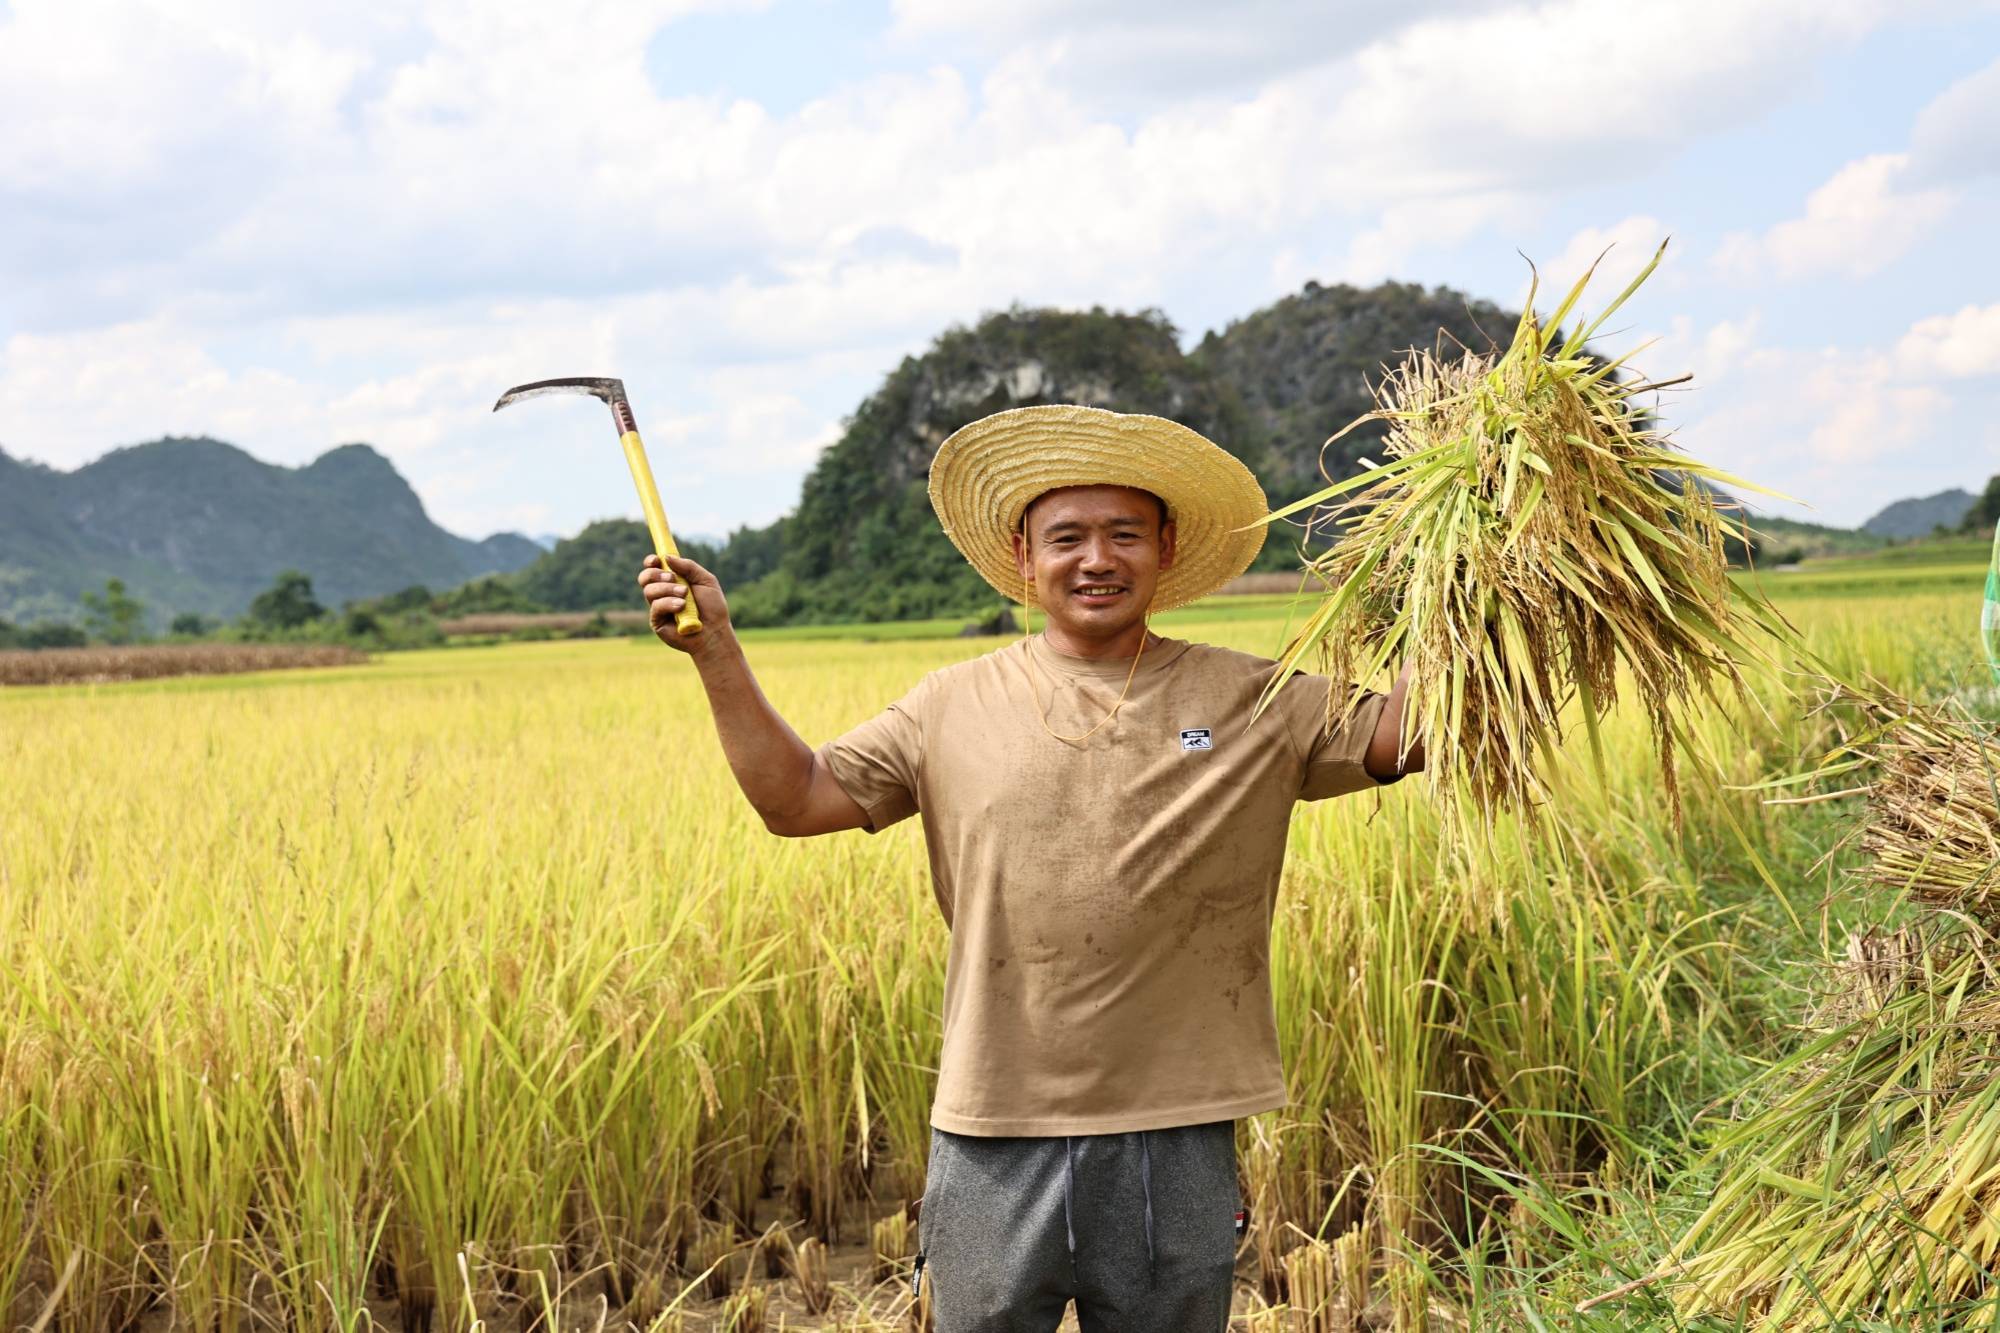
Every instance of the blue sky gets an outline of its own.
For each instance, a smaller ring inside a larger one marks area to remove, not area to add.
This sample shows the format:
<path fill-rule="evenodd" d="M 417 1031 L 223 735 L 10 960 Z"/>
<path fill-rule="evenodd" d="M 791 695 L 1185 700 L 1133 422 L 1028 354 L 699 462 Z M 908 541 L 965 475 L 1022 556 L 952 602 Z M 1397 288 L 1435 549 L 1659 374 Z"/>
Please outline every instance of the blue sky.
<path fill-rule="evenodd" d="M 1527 255 L 1559 282 L 1610 243 L 1606 289 L 1671 233 L 1667 263 L 1623 314 L 1610 347 L 1657 339 L 1637 363 L 1652 376 L 1695 375 L 1661 406 L 1685 449 L 1803 500 L 1820 520 L 1851 525 L 1892 498 L 1984 483 L 2000 458 L 2000 4 L 1866 0 L 1437 0 L 1433 3 L 1128 0 L 638 0 L 558 6 L 446 0 L 380 4 L 11 0 L 0 12 L 0 362 L 0 449 L 67 468 L 162 433 L 214 435 L 287 465 L 359 439 L 387 452 L 449 528 L 568 533 L 595 517 L 638 512 L 606 421 L 586 403 L 540 403 L 495 417 L 487 409 L 509 383 L 567 373 L 626 378 L 678 528 L 710 534 L 784 513 L 813 457 L 883 374 L 946 327 L 1015 302 L 1165 309 L 1189 340 L 1314 281 L 1441 283 L 1510 304 L 1524 293 Z"/>

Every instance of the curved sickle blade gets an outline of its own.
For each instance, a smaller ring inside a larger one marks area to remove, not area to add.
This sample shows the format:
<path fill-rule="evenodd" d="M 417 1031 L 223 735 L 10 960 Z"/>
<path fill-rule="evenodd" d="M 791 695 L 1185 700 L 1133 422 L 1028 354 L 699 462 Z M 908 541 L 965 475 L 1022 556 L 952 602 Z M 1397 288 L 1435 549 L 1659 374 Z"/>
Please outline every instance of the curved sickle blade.
<path fill-rule="evenodd" d="M 523 399 L 554 394 L 581 394 L 595 397 L 612 406 L 627 400 L 622 379 L 601 377 L 572 377 L 544 380 L 517 386 L 506 391 L 495 404 L 494 411 Z"/>

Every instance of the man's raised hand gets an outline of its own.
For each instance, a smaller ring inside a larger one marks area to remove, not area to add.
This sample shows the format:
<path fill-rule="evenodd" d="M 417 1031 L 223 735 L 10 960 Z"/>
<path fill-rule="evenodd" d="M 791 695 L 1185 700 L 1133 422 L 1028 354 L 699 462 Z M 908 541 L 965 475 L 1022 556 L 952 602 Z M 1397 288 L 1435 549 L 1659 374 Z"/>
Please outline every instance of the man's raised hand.
<path fill-rule="evenodd" d="M 690 652 L 699 648 L 707 640 L 728 628 L 727 604 L 718 580 L 698 563 L 685 557 L 674 556 L 664 570 L 657 554 L 648 554 L 636 579 L 649 606 L 650 626 L 657 637 L 670 647 Z M 704 628 L 701 634 L 683 638 L 675 629 L 674 617 L 682 608 L 691 589 Z"/>

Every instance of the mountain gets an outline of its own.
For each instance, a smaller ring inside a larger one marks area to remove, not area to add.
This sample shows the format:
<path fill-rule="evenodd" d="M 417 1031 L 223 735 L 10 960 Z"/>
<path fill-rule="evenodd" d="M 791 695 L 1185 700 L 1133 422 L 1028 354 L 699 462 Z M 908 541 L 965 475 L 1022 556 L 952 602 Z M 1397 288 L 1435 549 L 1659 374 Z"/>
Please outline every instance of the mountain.
<path fill-rule="evenodd" d="M 944 438 L 961 426 L 998 410 L 1028 404 L 1075 403 L 1166 416 L 1203 432 L 1261 474 L 1269 464 L 1263 440 L 1231 387 L 1210 367 L 1183 356 L 1174 327 L 1160 313 L 1079 312 L 1015 308 L 943 333 L 922 356 L 907 357 L 856 410 L 837 441 L 822 454 L 804 481 L 797 510 L 769 528 L 738 531 L 716 556 L 739 579 L 752 560 L 769 569 L 731 603 L 749 623 L 807 618 L 830 621 L 907 618 L 951 614 L 986 606 L 995 596 L 944 537 L 930 509 L 926 490 L 930 458 Z"/>
<path fill-rule="evenodd" d="M 746 623 L 919 617 L 977 612 L 994 596 L 939 531 L 925 494 L 930 456 L 952 430 L 987 413 L 1015 406 L 1070 402 L 1166 416 L 1197 429 L 1248 464 L 1276 505 L 1318 489 L 1321 445 L 1325 438 L 1374 405 L 1368 385 L 1408 348 L 1452 340 L 1482 350 L 1511 335 L 1517 315 L 1447 289 L 1388 282 L 1372 289 L 1310 283 L 1301 291 L 1205 337 L 1191 355 L 1181 352 L 1177 331 L 1158 311 L 1129 314 L 1015 308 L 946 332 L 921 356 L 907 358 L 860 407 L 805 479 L 797 511 L 769 528 L 737 531 L 715 555 L 733 610 Z M 1379 433 L 1360 430 L 1327 458 L 1328 466 L 1343 476 Z M 1293 568 L 1296 547 L 1274 537 L 1254 569 Z"/>
<path fill-rule="evenodd" d="M 530 540 L 510 533 L 471 542 L 432 523 L 417 496 L 387 459 L 365 444 L 343 444 L 301 468 L 274 466 L 213 438 L 167 438 L 114 451 L 75 471 L 64 472 L 0 455 L 0 617 L 16 621 L 74 616 L 80 593 L 116 576 L 148 607 L 156 629 L 180 611 L 233 618 L 284 568 L 297 568 L 311 576 L 318 599 L 329 606 L 419 583 L 440 587 L 525 566 L 542 553 Z"/>
<path fill-rule="evenodd" d="M 1077 403 L 1166 416 L 1197 429 L 1247 463 L 1275 505 L 1318 489 L 1321 443 L 1373 404 L 1368 385 L 1408 348 L 1454 341 L 1483 350 L 1511 335 L 1517 315 L 1445 288 L 1389 283 L 1369 289 L 1308 283 L 1303 291 L 1206 336 L 1192 354 L 1183 354 L 1176 329 L 1159 313 L 1078 312 L 1017 307 L 944 332 L 921 356 L 907 357 L 859 407 L 807 475 L 797 510 L 769 527 L 740 529 L 718 546 L 686 544 L 728 589 L 733 617 L 741 624 L 907 618 L 976 612 L 995 596 L 942 535 L 927 501 L 930 456 L 952 430 L 996 410 L 1039 403 Z M 556 611 L 630 605 L 630 569 L 647 548 L 642 529 L 597 524 L 507 581 L 528 600 Z M 1342 476 L 1381 433 L 1358 430 L 1327 461 Z M 1254 568 L 1289 569 L 1297 558 L 1290 542 L 1273 538 Z"/>
<path fill-rule="evenodd" d="M 1447 288 L 1388 282 L 1372 288 L 1312 284 L 1207 336 L 1188 354 L 1163 314 L 1013 308 L 943 332 L 922 354 L 905 358 L 858 407 L 804 480 L 797 509 L 776 523 L 685 546 L 722 578 L 740 623 L 908 618 L 980 611 L 995 597 L 938 530 L 925 490 L 934 449 L 957 427 L 1002 408 L 1041 403 L 1080 403 L 1174 418 L 1214 439 L 1255 471 L 1275 505 L 1322 487 L 1321 466 L 1342 477 L 1381 440 L 1379 424 L 1358 429 L 1321 457 L 1323 440 L 1374 406 L 1369 386 L 1410 348 L 1461 345 L 1484 351 L 1511 337 L 1517 315 Z M 622 519 L 596 524 L 548 549 L 511 534 L 471 543 L 436 528 L 391 465 L 365 445 L 342 446 L 302 469 L 273 468 L 214 440 L 166 440 L 114 453 L 70 474 L 0 458 L 0 618 L 74 614 L 78 593 L 118 575 L 155 611 L 234 615 L 285 566 L 305 569 L 328 605 L 421 584 L 455 592 L 464 609 L 587 610 L 632 604 L 632 570 L 650 544 L 641 526 Z M 1287 569 L 1297 558 L 1291 542 L 1274 537 L 1255 568 Z"/>
<path fill-rule="evenodd" d="M 1926 497 L 1902 499 L 1888 505 L 1864 522 L 1860 529 L 1880 537 L 1903 539 L 1929 536 L 1939 525 L 1948 530 L 1956 530 L 1977 501 L 1976 496 L 1962 489 L 1952 488 Z"/>
<path fill-rule="evenodd" d="M 1300 498 L 1328 484 L 1321 472 L 1321 443 L 1375 407 L 1371 386 L 1380 380 L 1383 363 L 1396 364 L 1409 349 L 1493 351 L 1505 346 L 1518 324 L 1518 314 L 1447 288 L 1388 282 L 1370 288 L 1307 282 L 1301 291 L 1206 335 L 1191 357 L 1238 392 L 1260 437 L 1268 443 L 1268 464 L 1260 475 L 1274 503 Z M 1384 424 L 1369 421 L 1328 448 L 1323 465 L 1334 479 L 1352 474 L 1363 456 L 1379 458 Z"/>

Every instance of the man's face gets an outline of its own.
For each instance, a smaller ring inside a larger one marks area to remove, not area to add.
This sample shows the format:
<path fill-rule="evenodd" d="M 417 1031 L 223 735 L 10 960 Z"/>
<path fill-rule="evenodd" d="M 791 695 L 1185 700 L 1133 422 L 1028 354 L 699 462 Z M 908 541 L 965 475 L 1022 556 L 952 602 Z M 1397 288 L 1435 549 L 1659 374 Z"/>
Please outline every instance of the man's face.
<path fill-rule="evenodd" d="M 1110 484 L 1056 489 L 1037 498 L 1027 509 L 1023 532 L 1014 535 L 1014 548 L 1021 577 L 1032 585 L 1049 620 L 1076 636 L 1092 639 L 1113 638 L 1142 621 L 1161 573 L 1172 566 L 1175 525 L 1161 522 L 1161 505 L 1149 492 Z"/>

